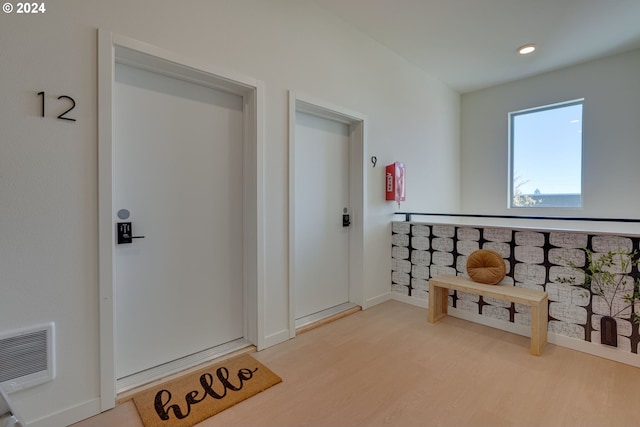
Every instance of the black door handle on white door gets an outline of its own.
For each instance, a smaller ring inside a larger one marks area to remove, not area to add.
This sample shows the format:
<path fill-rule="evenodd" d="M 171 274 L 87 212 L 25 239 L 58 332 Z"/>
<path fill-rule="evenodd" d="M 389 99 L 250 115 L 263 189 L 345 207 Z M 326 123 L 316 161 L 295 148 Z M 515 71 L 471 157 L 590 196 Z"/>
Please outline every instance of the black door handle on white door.
<path fill-rule="evenodd" d="M 146 238 L 143 236 L 132 236 L 132 226 L 131 222 L 118 222 L 117 225 L 117 244 L 128 244 L 132 243 L 132 239 Z"/>

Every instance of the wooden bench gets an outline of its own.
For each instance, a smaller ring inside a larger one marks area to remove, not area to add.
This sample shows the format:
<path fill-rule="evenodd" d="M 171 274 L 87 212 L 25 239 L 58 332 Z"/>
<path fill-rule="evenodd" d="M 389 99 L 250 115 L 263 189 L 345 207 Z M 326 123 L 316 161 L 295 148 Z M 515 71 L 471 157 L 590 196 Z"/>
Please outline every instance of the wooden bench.
<path fill-rule="evenodd" d="M 448 314 L 448 289 L 465 292 L 526 305 L 531 307 L 531 345 L 530 350 L 532 355 L 540 355 L 547 341 L 548 307 L 548 296 L 547 292 L 528 289 L 511 286 L 489 285 L 478 283 L 463 277 L 442 275 L 429 279 L 429 299 L 428 322 L 435 323 Z"/>

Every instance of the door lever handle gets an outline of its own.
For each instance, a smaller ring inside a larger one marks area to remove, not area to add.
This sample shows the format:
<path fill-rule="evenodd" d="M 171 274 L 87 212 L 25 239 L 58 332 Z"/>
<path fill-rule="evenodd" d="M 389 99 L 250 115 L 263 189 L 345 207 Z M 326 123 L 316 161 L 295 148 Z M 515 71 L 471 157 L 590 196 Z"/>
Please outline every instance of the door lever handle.
<path fill-rule="evenodd" d="M 124 234 L 121 236 L 125 239 L 132 239 L 145 238 L 145 236 L 129 236 L 128 234 Z"/>
<path fill-rule="evenodd" d="M 117 244 L 127 244 L 132 243 L 132 239 L 136 239 L 145 238 L 145 236 L 131 236 L 131 222 L 121 222 L 117 224 Z"/>

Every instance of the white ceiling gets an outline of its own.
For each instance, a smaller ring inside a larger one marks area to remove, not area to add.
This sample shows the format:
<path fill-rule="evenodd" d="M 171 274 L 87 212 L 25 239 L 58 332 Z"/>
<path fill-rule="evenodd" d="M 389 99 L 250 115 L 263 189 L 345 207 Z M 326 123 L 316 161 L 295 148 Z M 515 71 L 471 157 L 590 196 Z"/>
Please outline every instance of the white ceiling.
<path fill-rule="evenodd" d="M 464 93 L 640 47 L 640 0 L 313 0 L 319 6 L 340 17 L 351 26 L 366 34 L 458 91 Z M 516 48 L 529 43 L 537 44 L 538 50 L 529 56 L 520 56 Z"/>

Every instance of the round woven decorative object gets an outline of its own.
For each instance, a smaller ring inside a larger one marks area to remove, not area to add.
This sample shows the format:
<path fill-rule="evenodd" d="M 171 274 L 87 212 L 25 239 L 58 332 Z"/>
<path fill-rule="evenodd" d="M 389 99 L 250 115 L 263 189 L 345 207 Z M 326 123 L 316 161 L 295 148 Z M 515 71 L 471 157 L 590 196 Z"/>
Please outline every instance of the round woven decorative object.
<path fill-rule="evenodd" d="M 494 251 L 482 249 L 472 252 L 469 256 L 467 262 L 467 273 L 473 281 L 486 284 L 494 285 L 502 281 L 506 274 L 506 266 L 504 260 L 500 254 Z"/>

